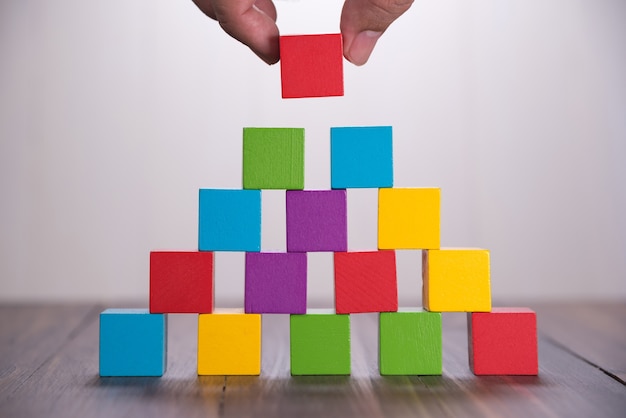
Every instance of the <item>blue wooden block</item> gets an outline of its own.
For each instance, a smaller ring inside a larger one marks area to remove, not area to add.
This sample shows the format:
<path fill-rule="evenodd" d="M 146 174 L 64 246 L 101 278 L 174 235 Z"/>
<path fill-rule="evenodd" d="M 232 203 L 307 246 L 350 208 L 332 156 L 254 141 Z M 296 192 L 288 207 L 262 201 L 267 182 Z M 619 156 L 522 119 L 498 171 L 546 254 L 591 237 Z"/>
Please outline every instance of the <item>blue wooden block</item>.
<path fill-rule="evenodd" d="M 261 190 L 234 190 L 212 189 L 200 189 L 199 194 L 199 236 L 198 247 L 200 251 L 242 251 L 259 252 L 261 245 Z"/>
<path fill-rule="evenodd" d="M 162 376 L 166 370 L 167 360 L 167 316 L 163 314 L 150 314 L 147 309 L 107 309 L 100 314 L 100 376 Z"/>
<path fill-rule="evenodd" d="M 370 127 L 331 127 L 331 185 L 332 189 L 357 188 L 370 188 L 393 187 L 393 181 L 392 126 L 372 126 Z"/>

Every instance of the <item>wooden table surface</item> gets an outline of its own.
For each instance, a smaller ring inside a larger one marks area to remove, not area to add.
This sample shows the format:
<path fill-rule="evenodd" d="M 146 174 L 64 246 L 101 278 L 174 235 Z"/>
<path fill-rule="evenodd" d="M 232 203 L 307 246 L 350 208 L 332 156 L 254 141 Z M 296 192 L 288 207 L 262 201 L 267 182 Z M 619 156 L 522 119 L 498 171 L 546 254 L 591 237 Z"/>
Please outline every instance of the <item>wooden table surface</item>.
<path fill-rule="evenodd" d="M 538 312 L 540 373 L 538 377 L 476 377 L 469 370 L 467 357 L 466 320 L 464 314 L 444 314 L 444 370 L 442 376 L 418 377 L 380 377 L 377 367 L 377 314 L 352 315 L 352 377 L 291 377 L 289 373 L 289 320 L 287 315 L 266 315 L 263 319 L 262 375 L 258 377 L 198 377 L 196 373 L 197 315 L 169 315 L 169 368 L 163 378 L 99 378 L 98 373 L 98 315 L 105 306 L 0 305 L 0 417 L 196 417 L 384 417 L 395 416 L 558 417 L 569 416 L 592 417 L 626 417 L 626 303 L 558 303 L 529 305 Z"/>

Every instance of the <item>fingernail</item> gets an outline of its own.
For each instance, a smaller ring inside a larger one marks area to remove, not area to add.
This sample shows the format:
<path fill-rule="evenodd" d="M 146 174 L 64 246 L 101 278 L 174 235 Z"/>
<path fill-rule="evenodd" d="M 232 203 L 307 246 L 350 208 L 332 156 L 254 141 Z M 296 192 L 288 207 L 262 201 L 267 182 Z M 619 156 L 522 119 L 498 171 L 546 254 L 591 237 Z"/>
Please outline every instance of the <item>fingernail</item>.
<path fill-rule="evenodd" d="M 362 65 L 367 62 L 378 40 L 382 34 L 382 32 L 367 30 L 357 34 L 352 43 L 348 52 L 348 58 L 354 65 Z"/>

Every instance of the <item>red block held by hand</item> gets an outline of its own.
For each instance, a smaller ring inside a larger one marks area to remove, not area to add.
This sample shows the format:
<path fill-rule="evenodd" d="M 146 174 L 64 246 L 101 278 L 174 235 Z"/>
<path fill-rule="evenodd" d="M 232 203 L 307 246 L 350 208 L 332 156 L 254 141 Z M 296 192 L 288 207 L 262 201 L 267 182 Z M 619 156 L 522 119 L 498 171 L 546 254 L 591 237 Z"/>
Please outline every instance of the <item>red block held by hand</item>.
<path fill-rule="evenodd" d="M 213 252 L 156 251 L 150 253 L 150 313 L 213 313 L 213 291 L 214 273 Z"/>
<path fill-rule="evenodd" d="M 325 34 L 321 35 L 293 35 L 280 37 L 280 55 L 282 98 L 294 98 L 340 96 L 344 96 L 343 79 L 343 50 L 341 34 Z"/>

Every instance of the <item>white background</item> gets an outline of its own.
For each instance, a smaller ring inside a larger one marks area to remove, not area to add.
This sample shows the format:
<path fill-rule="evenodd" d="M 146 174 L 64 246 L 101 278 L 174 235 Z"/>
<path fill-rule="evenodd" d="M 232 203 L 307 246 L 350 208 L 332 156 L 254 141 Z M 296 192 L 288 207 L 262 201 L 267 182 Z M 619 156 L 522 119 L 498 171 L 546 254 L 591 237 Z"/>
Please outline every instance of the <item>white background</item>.
<path fill-rule="evenodd" d="M 306 189 L 329 188 L 329 130 L 330 126 L 393 125 L 396 187 L 442 187 L 442 245 L 482 247 L 491 249 L 493 295 L 496 300 L 626 298 L 626 1 L 614 0 L 420 0 L 387 31 L 364 68 L 345 63 L 345 98 L 281 100 L 279 66 L 267 66 L 197 10 L 190 0 L 45 1 L 0 1 L 0 301 L 148 300 L 148 252 L 158 249 L 197 249 L 197 194 L 200 187 L 241 188 L 241 139 L 243 126 L 282 126 L 306 128 Z M 277 1 L 282 34 L 337 32 L 341 2 L 337 0 Z M 350 249 L 375 248 L 376 192 L 364 190 L 349 193 Z M 240 304 L 243 299 L 243 253 L 217 254 L 217 305 Z M 263 250 L 285 250 L 283 192 L 263 193 Z M 332 255 L 312 254 L 309 258 L 309 297 L 323 306 L 332 306 Z M 421 303 L 420 253 L 409 251 L 399 253 L 400 304 Z"/>

